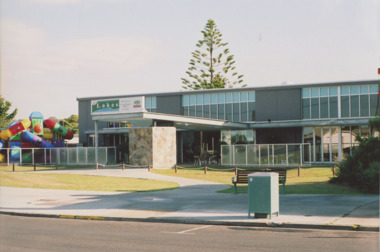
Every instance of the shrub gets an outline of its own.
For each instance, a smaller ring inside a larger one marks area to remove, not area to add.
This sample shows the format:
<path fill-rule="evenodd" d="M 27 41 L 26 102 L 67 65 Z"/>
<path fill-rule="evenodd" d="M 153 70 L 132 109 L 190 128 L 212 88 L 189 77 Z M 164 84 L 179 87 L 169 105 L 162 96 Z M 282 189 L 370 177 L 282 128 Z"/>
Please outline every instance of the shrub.
<path fill-rule="evenodd" d="M 364 192 L 373 193 L 379 193 L 379 184 L 380 162 L 380 139 L 377 137 L 362 138 L 356 137 L 360 144 L 354 149 L 352 155 L 347 155 L 338 165 L 339 169 L 337 173 L 337 177 L 329 181 L 333 183 L 338 183 L 347 184 L 360 190 Z"/>

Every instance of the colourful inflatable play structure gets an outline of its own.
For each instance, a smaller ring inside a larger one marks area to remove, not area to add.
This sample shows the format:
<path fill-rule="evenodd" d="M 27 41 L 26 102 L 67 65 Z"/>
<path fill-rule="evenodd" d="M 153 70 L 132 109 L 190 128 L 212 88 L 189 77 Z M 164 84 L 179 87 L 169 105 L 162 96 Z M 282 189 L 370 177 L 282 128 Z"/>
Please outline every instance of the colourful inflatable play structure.
<path fill-rule="evenodd" d="M 44 148 L 65 147 L 65 139 L 69 140 L 73 138 L 73 133 L 58 123 L 50 119 L 43 120 L 43 115 L 39 112 L 32 112 L 29 119 L 25 119 L 20 122 L 11 124 L 5 129 L 0 131 L 0 151 L 4 148 L 10 148 L 11 150 L 8 158 L 12 161 L 16 161 L 20 160 L 20 149 L 37 148 Z M 31 155 L 22 155 L 23 162 L 27 162 Z M 4 162 L 4 154 L 0 154 L 0 162 Z"/>

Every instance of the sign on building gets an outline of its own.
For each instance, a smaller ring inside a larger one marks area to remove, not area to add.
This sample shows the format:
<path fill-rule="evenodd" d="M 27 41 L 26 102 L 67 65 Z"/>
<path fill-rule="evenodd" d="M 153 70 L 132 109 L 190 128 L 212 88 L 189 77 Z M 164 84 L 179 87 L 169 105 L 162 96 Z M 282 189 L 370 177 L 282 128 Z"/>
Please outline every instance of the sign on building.
<path fill-rule="evenodd" d="M 91 103 L 91 115 L 105 114 L 128 113 L 146 112 L 145 107 L 145 101 L 144 96 L 140 96 L 138 97 L 118 98 L 114 99 L 96 100 L 92 100 Z"/>

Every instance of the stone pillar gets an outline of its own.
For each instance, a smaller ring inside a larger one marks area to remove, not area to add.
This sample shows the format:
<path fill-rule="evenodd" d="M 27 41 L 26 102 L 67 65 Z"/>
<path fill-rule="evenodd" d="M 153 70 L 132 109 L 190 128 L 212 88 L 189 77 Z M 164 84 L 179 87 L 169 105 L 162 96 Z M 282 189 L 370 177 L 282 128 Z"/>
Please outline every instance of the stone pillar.
<path fill-rule="evenodd" d="M 173 168 L 176 163 L 176 131 L 175 127 L 153 127 L 149 128 L 131 128 L 129 131 L 129 159 L 131 165 L 146 165 L 151 164 L 155 168 Z"/>

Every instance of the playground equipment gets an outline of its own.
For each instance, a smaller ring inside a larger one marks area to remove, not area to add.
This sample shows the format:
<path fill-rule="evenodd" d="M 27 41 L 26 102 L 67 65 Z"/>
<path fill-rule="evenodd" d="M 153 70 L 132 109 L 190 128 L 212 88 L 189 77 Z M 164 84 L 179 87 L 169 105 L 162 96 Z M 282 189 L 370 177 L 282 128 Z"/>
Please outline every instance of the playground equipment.
<path fill-rule="evenodd" d="M 64 139 L 73 139 L 73 133 L 58 123 L 50 119 L 43 120 L 43 115 L 39 112 L 33 112 L 28 119 L 25 119 L 20 122 L 9 125 L 7 129 L 0 131 L 0 150 L 8 146 L 11 150 L 9 156 L 10 160 L 19 161 L 22 148 L 26 150 L 22 152 L 22 160 L 29 160 L 31 155 L 27 150 L 29 148 L 38 147 L 45 148 L 64 147 Z M 0 152 L 0 162 L 4 161 L 5 157 Z"/>

